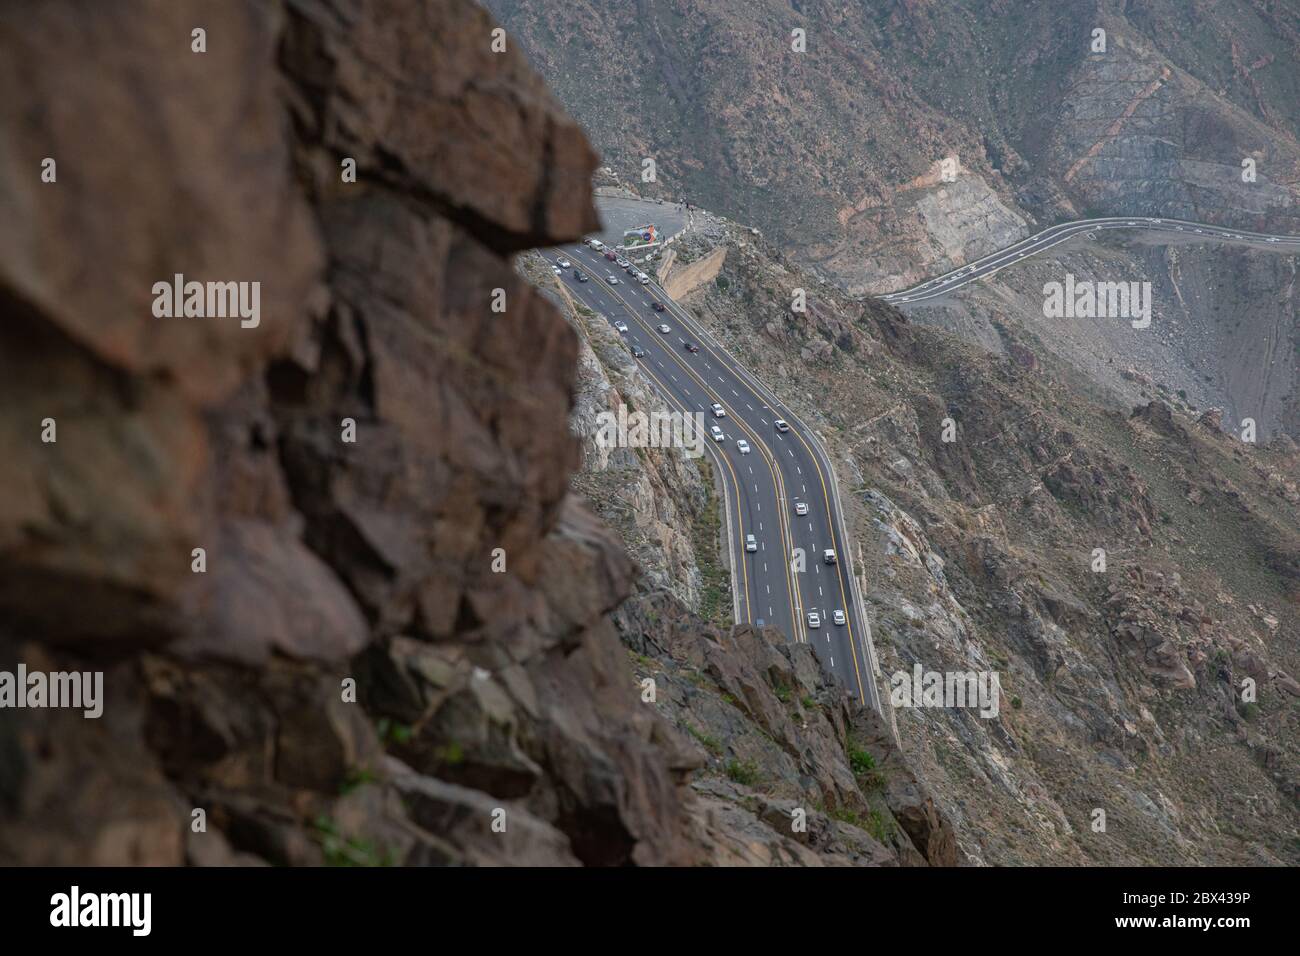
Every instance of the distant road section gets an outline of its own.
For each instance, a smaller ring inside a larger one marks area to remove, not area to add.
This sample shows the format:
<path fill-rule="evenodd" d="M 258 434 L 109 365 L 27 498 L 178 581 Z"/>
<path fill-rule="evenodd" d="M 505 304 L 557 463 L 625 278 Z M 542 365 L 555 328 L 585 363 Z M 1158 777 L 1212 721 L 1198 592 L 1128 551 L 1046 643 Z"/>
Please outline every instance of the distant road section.
<path fill-rule="evenodd" d="M 878 296 L 883 301 L 899 306 L 929 301 L 943 297 L 970 283 L 992 275 L 1004 268 L 1081 235 L 1091 235 L 1102 230 L 1127 229 L 1151 232 L 1165 232 L 1181 238 L 1245 243 L 1279 250 L 1300 251 L 1300 236 L 1265 234 L 1181 220 L 1144 217 L 1108 217 L 1067 222 L 1051 227 L 956 269 L 907 289 Z"/>

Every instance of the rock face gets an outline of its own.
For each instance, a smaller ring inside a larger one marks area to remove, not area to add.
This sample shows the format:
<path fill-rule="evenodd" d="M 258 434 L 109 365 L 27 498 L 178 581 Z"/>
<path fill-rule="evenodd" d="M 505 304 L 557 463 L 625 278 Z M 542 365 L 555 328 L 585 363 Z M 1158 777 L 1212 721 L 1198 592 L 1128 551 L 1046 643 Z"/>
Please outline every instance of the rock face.
<path fill-rule="evenodd" d="M 954 705 L 919 706 L 899 697 L 894 708 L 901 758 L 930 795 L 947 829 L 930 827 L 924 803 L 891 811 L 918 850 L 942 845 L 950 831 L 962 859 L 978 864 L 1293 864 L 1300 862 L 1292 835 L 1300 819 L 1294 723 L 1300 625 L 1300 532 L 1295 505 L 1300 456 L 1286 437 L 1250 444 L 1191 415 L 1183 403 L 1151 397 L 1137 405 L 1116 399 L 1082 370 L 1003 323 L 997 332 L 1036 361 L 994 354 L 938 329 L 917 325 L 881 302 L 851 298 L 790 262 L 738 225 L 722 240 L 729 252 L 717 281 L 701 287 L 683 303 L 825 440 L 846 490 L 845 509 L 887 694 L 915 672 L 997 674 L 1000 686 L 996 714 Z M 704 237 L 686 236 L 676 245 L 697 260 L 712 251 Z M 749 683 L 723 675 L 734 699 L 745 700 Z M 789 310 L 793 288 L 806 289 L 808 312 Z M 1093 829 L 1099 808 L 1108 816 L 1106 832 Z"/>
<path fill-rule="evenodd" d="M 862 743 L 888 772 L 871 812 L 845 752 L 868 725 L 803 657 L 751 633 L 729 643 L 667 594 L 653 618 L 627 610 L 636 570 L 619 542 L 569 491 L 580 448 L 570 428 L 581 342 L 571 325 L 517 273 L 510 255 L 533 244 L 566 241 L 597 225 L 589 188 L 596 155 L 515 52 L 490 53 L 492 20 L 470 0 L 236 2 L 205 10 L 206 53 L 192 52 L 186 5 L 158 1 L 145 10 L 58 2 L 0 13 L 0 81 L 23 94 L 0 102 L 0 216 L 0 297 L 0 669 L 104 671 L 103 717 L 56 709 L 0 710 L 0 862 L 24 864 L 693 864 L 701 862 L 954 862 L 955 840 L 879 731 Z M 814 783 L 760 789 L 748 773 L 709 773 L 672 707 L 644 702 L 626 644 L 668 672 L 698 658 L 727 721 L 725 748 L 755 747 L 758 725 L 785 743 L 752 759 Z M 150 288 L 178 274 L 199 282 L 261 282 L 260 321 L 152 315 Z M 814 816 L 802 843 L 780 824 L 790 800 L 807 802 Z M 56 159 L 55 181 L 41 181 L 42 157 Z M 800 694 L 795 712 L 775 686 Z"/>

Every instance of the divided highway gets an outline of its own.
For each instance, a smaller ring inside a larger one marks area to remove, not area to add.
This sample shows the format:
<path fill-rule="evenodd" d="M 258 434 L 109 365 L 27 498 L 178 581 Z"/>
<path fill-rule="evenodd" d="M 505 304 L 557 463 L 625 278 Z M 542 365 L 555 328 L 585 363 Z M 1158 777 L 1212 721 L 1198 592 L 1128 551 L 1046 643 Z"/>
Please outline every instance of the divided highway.
<path fill-rule="evenodd" d="M 586 245 L 572 245 L 546 253 L 552 266 L 562 259 L 570 264 L 555 275 L 572 297 L 614 325 L 625 322 L 624 341 L 645 374 L 672 410 L 704 414 L 706 427 L 719 426 L 723 440 L 704 440 L 726 508 L 736 621 L 776 626 L 794 641 L 810 643 L 823 661 L 859 699 L 880 711 L 870 631 L 847 544 L 840 502 L 830 461 L 816 436 L 656 283 L 645 284 Z M 579 282 L 574 269 L 581 270 L 590 281 Z M 726 415 L 717 417 L 715 403 Z"/>
<path fill-rule="evenodd" d="M 1264 244 L 1271 248 L 1300 247 L 1300 236 L 1263 234 L 1180 220 L 1143 217 L 1108 217 L 1068 222 L 1051 227 L 956 269 L 907 289 L 877 297 L 894 305 L 913 304 L 942 297 L 970 283 L 991 275 L 1028 257 L 1049 249 L 1078 235 L 1113 229 L 1133 229 L 1168 232 L 1186 237 Z"/>

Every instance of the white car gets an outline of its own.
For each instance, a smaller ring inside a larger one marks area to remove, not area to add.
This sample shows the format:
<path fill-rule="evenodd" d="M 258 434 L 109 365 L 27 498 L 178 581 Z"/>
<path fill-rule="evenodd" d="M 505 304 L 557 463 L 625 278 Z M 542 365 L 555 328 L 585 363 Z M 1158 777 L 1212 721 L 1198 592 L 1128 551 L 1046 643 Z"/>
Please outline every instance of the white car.
<path fill-rule="evenodd" d="M 832 619 L 834 624 L 842 626 L 846 624 L 846 619 L 844 611 L 839 609 L 833 610 Z"/>
<path fill-rule="evenodd" d="M 750 534 L 746 536 L 746 552 L 757 552 L 757 544 L 754 535 Z"/>
<path fill-rule="evenodd" d="M 711 427 L 710 432 L 711 436 L 715 442 L 721 442 L 725 440 L 725 435 L 721 428 L 715 425 Z"/>
<path fill-rule="evenodd" d="M 789 425 L 783 420 L 778 418 L 774 420 L 774 424 L 778 432 L 785 433 L 789 431 L 790 429 Z"/>
<path fill-rule="evenodd" d="M 658 327 L 658 331 L 663 334 L 669 334 L 671 331 L 670 327 L 666 324 L 660 324 Z"/>
<path fill-rule="evenodd" d="M 571 268 L 571 262 L 567 259 L 562 257 L 558 259 L 558 265 L 562 268 Z"/>
<path fill-rule="evenodd" d="M 795 503 L 795 509 L 796 515 L 805 516 L 809 513 L 809 507 L 807 503 L 801 501 Z"/>
<path fill-rule="evenodd" d="M 1266 240 L 1271 243 L 1275 243 L 1279 241 L 1279 239 L 1275 237 L 1271 237 Z"/>
<path fill-rule="evenodd" d="M 648 285 L 650 281 L 649 277 L 643 274 L 639 277 L 638 281 L 643 285 Z"/>
<path fill-rule="evenodd" d="M 598 240 L 593 239 L 591 242 L 591 248 L 600 251 L 605 248 L 602 242 Z"/>
<path fill-rule="evenodd" d="M 562 274 L 563 271 L 560 266 L 556 265 L 557 266 L 553 266 L 553 270 L 554 274 L 558 275 Z"/>
<path fill-rule="evenodd" d="M 837 563 L 837 558 L 834 549 L 825 549 L 823 556 L 824 563 L 828 565 L 833 565 Z"/>
<path fill-rule="evenodd" d="M 727 417 L 727 413 L 721 404 L 717 403 L 713 403 L 711 406 L 712 413 L 715 418 L 723 418 Z"/>
<path fill-rule="evenodd" d="M 736 445 L 737 450 L 742 454 L 749 454 L 751 450 L 749 445 L 746 440 L 740 439 L 742 440 L 737 440 Z"/>
<path fill-rule="evenodd" d="M 619 321 L 614 323 L 614 327 L 618 332 L 623 333 L 627 333 L 629 330 L 629 328 L 625 322 Z"/>
<path fill-rule="evenodd" d="M 608 274 L 606 278 L 607 283 L 611 285 L 615 285 L 619 284 L 619 279 L 611 274 Z"/>
<path fill-rule="evenodd" d="M 809 612 L 807 617 L 808 621 L 808 628 L 820 628 L 821 624 L 821 620 L 819 614 L 816 612 Z"/>

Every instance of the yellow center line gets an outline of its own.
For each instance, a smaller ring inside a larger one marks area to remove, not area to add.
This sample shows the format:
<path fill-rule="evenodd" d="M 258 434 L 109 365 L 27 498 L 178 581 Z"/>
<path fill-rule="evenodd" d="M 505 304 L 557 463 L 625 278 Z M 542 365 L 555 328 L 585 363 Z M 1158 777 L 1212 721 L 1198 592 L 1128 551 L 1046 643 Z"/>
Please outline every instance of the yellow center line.
<path fill-rule="evenodd" d="M 802 621 L 796 607 L 788 557 L 790 553 L 790 541 L 786 518 L 781 502 L 784 492 L 783 482 L 779 476 L 779 468 L 774 468 L 774 460 L 769 449 L 749 428 L 738 415 L 733 419 L 751 440 L 761 449 L 761 453 L 771 472 L 777 499 L 778 525 L 782 548 L 782 563 L 787 585 L 787 597 L 790 604 L 795 641 L 800 643 Z M 670 347 L 667 351 L 674 362 L 688 375 L 696 381 L 709 397 L 714 399 L 734 416 L 734 409 Z M 623 306 L 642 329 L 652 336 L 659 334 L 613 286 L 606 285 L 607 289 Z M 720 455 L 730 470 L 731 464 L 725 455 Z M 743 541 L 743 529 L 739 538 Z"/>
<path fill-rule="evenodd" d="M 859 666 L 851 620 L 851 614 L 849 610 L 852 606 L 848 600 L 843 577 L 843 564 L 837 561 L 837 576 L 839 580 L 841 595 L 846 611 L 845 615 L 849 638 L 850 649 L 859 688 L 859 695 L 862 703 L 866 705 L 866 697 Z M 826 505 L 828 530 L 832 544 L 835 542 L 833 516 L 833 500 L 830 495 L 819 459 L 799 433 L 799 429 L 792 425 L 791 431 L 804 447 L 817 470 L 819 482 L 822 487 L 824 500 Z M 702 347 L 708 349 L 715 361 L 725 364 L 706 342 L 704 336 L 700 336 Z M 682 308 L 674 301 L 675 306 Z"/>

